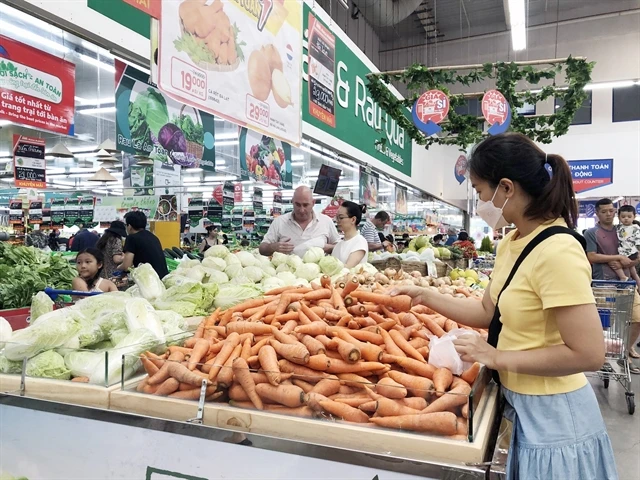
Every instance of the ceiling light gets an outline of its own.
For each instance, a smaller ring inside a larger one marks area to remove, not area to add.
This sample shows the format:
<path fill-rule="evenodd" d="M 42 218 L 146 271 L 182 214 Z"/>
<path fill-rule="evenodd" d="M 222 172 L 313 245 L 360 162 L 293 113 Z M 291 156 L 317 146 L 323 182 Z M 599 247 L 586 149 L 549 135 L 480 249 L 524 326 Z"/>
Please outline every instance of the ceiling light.
<path fill-rule="evenodd" d="M 8 183 L 12 183 L 16 180 L 12 177 L 8 177 L 10 178 L 4 178 L 0 179 L 1 182 Z"/>
<path fill-rule="evenodd" d="M 106 97 L 102 99 L 96 98 L 92 99 L 88 99 L 76 96 L 74 97 L 75 101 L 79 103 L 83 106 L 94 106 L 108 104 L 114 104 L 114 96 Z"/>
<path fill-rule="evenodd" d="M 198 173 L 203 171 L 203 169 L 199 167 L 194 167 L 196 168 L 189 168 L 185 169 L 187 173 Z"/>
<path fill-rule="evenodd" d="M 12 124 L 12 122 L 8 120 L 0 120 L 0 127 L 2 127 L 7 126 Z"/>
<path fill-rule="evenodd" d="M 290 164 L 293 166 L 304 166 L 305 164 L 305 162 L 303 161 L 295 161 Z"/>
<path fill-rule="evenodd" d="M 216 147 L 229 146 L 237 145 L 240 143 L 236 140 L 237 141 L 217 141 L 216 139 L 215 144 Z"/>
<path fill-rule="evenodd" d="M 154 165 L 154 160 L 149 157 L 143 157 L 145 158 L 141 158 L 137 159 L 136 165 L 143 166 L 149 166 Z"/>
<path fill-rule="evenodd" d="M 74 154 L 62 143 L 58 143 L 52 148 L 47 153 L 47 154 L 57 158 L 74 158 Z"/>
<path fill-rule="evenodd" d="M 520 51 L 526 49 L 526 25 L 525 0 L 508 0 L 509 26 L 511 30 L 512 48 L 515 51 Z"/>
<path fill-rule="evenodd" d="M 621 88 L 629 87 L 637 85 L 640 85 L 640 81 L 627 80 L 625 81 L 617 81 L 597 83 L 587 84 L 584 88 L 584 90 L 591 90 Z"/>
<path fill-rule="evenodd" d="M 100 168 L 94 175 L 89 178 L 88 177 L 88 181 L 95 182 L 117 182 L 118 180 L 113 176 L 104 168 Z"/>
<path fill-rule="evenodd" d="M 239 138 L 238 137 L 237 133 L 223 133 L 219 134 L 216 134 L 215 137 L 216 140 L 235 139 Z"/>
<path fill-rule="evenodd" d="M 110 113 L 115 113 L 116 111 L 116 107 L 114 106 L 112 107 L 104 107 L 85 109 L 76 109 L 76 112 L 85 115 L 90 115 Z"/>
<path fill-rule="evenodd" d="M 19 37 L 48 48 L 57 52 L 65 54 L 71 52 L 68 48 L 61 44 L 49 39 L 43 37 L 39 35 L 35 35 L 23 27 L 0 20 L 0 29 L 3 33 L 7 32 Z"/>

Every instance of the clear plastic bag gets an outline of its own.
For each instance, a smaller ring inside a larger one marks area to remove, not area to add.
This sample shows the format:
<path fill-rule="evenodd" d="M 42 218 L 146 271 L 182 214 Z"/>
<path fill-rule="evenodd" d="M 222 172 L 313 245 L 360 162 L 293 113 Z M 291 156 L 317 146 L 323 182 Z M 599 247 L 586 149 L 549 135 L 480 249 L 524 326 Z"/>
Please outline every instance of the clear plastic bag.
<path fill-rule="evenodd" d="M 448 332 L 440 338 L 432 335 L 429 346 L 429 363 L 437 368 L 447 368 L 455 375 L 460 375 L 467 369 L 471 367 L 474 363 L 463 362 L 455 349 L 453 341 L 459 337 L 471 335 L 480 335 L 476 331 L 465 329 L 455 329 Z"/>

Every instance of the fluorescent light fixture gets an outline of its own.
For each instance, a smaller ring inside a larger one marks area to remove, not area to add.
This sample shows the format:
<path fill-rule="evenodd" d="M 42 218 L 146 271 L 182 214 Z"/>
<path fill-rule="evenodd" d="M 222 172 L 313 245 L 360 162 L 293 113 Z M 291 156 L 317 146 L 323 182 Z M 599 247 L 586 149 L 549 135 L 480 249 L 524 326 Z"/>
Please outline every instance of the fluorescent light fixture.
<path fill-rule="evenodd" d="M 7 177 L 9 178 L 4 178 L 0 179 L 1 182 L 8 183 L 13 183 L 15 179 L 12 177 Z"/>
<path fill-rule="evenodd" d="M 222 140 L 233 139 L 237 139 L 238 137 L 237 133 L 232 133 L 227 133 L 215 134 L 215 140 Z"/>
<path fill-rule="evenodd" d="M 217 141 L 216 139 L 215 144 L 216 147 L 231 146 L 238 145 L 239 143 L 240 142 L 236 140 L 234 141 Z"/>
<path fill-rule="evenodd" d="M 526 49 L 526 25 L 525 0 L 508 0 L 509 24 L 511 30 L 512 48 L 515 51 L 520 51 Z"/>
<path fill-rule="evenodd" d="M 85 109 L 77 109 L 76 112 L 80 114 L 87 115 L 92 115 L 110 113 L 114 113 L 116 112 L 116 108 L 117 107 L 114 106 L 110 107 L 104 107 Z"/>
<path fill-rule="evenodd" d="M 7 32 L 29 41 L 29 42 L 38 44 L 60 53 L 65 54 L 71 53 L 69 49 L 63 45 L 54 41 L 32 33 L 22 27 L 0 20 L 0 29 L 3 33 Z"/>
<path fill-rule="evenodd" d="M 12 124 L 12 122 L 8 120 L 0 120 L 0 127 L 2 127 L 7 126 Z"/>
<path fill-rule="evenodd" d="M 92 106 L 108 104 L 113 104 L 115 100 L 114 101 L 114 96 L 106 97 L 101 99 L 95 98 L 91 99 L 87 99 L 82 97 L 75 96 L 74 98 L 77 103 L 81 104 L 81 106 Z"/>
<path fill-rule="evenodd" d="M 640 81 L 636 80 L 637 81 L 631 80 L 627 80 L 623 81 L 615 81 L 609 82 L 595 83 L 589 84 L 585 86 L 584 90 L 592 90 L 620 88 L 631 87 L 631 86 L 640 85 Z"/>
<path fill-rule="evenodd" d="M 205 177 L 205 181 L 222 181 L 233 180 L 237 180 L 237 176 L 232 176 L 226 175 L 228 176 L 207 176 Z M 253 183 L 250 180 L 249 183 Z"/>
<path fill-rule="evenodd" d="M 216 166 L 222 166 L 226 165 L 226 161 L 224 160 L 218 160 L 220 161 L 216 161 Z"/>
<path fill-rule="evenodd" d="M 303 161 L 294 161 L 290 164 L 293 166 L 304 166 L 305 164 L 305 162 Z"/>
<path fill-rule="evenodd" d="M 87 63 L 103 69 L 108 72 L 115 73 L 115 68 L 114 66 L 101 61 L 96 58 L 93 58 L 83 54 L 78 54 L 79 58 L 85 63 Z"/>
<path fill-rule="evenodd" d="M 293 154 L 291 157 L 292 162 L 293 161 L 298 160 L 304 160 L 305 156 L 302 154 Z"/>
<path fill-rule="evenodd" d="M 201 180 L 197 178 L 186 178 L 182 180 L 182 183 L 187 184 L 200 184 L 201 182 Z"/>
<path fill-rule="evenodd" d="M 203 171 L 203 169 L 198 167 L 194 167 L 196 168 L 189 168 L 185 169 L 185 172 L 188 173 L 199 173 Z"/>

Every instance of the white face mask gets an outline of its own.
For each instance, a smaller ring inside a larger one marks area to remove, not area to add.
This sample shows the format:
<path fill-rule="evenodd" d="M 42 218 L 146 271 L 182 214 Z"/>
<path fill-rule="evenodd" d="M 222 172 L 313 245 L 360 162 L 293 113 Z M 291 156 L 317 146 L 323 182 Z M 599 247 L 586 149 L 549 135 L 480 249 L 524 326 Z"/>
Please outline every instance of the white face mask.
<path fill-rule="evenodd" d="M 510 225 L 510 222 L 506 221 L 503 215 L 503 210 L 507 203 L 508 199 L 504 203 L 502 208 L 497 207 L 492 203 L 497 193 L 497 188 L 490 202 L 479 200 L 478 201 L 476 213 L 494 230 L 496 230 Z"/>

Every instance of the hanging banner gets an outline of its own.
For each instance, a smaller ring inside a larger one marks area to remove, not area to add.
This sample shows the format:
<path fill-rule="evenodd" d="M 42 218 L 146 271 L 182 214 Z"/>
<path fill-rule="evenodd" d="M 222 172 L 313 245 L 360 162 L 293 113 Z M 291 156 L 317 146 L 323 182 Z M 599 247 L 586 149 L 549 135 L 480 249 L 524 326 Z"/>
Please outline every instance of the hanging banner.
<path fill-rule="evenodd" d="M 423 93 L 414 104 L 412 110 L 412 115 L 413 121 L 417 128 L 429 136 L 441 131 L 442 129 L 438 124 L 442 122 L 447 116 L 449 111 L 449 100 L 446 94 L 439 90 L 434 89 Z"/>
<path fill-rule="evenodd" d="M 124 2 L 145 13 L 154 18 L 159 19 L 161 12 L 161 0 L 123 0 Z"/>
<path fill-rule="evenodd" d="M 283 214 L 282 213 L 283 209 L 282 206 L 282 192 L 280 191 L 275 191 L 273 196 L 272 217 L 276 218 Z"/>
<path fill-rule="evenodd" d="M 23 203 L 21 199 L 11 199 L 9 205 L 9 224 L 14 225 L 22 225 L 24 220 L 23 219 Z"/>
<path fill-rule="evenodd" d="M 334 129 L 336 125 L 334 90 L 335 78 L 335 60 L 336 40 L 334 34 L 311 14 L 308 21 L 308 90 L 309 114 Z"/>
<path fill-rule="evenodd" d="M 329 204 L 322 211 L 322 213 L 333 219 L 337 216 L 338 211 L 344 200 L 342 197 L 336 196 L 331 199 Z"/>
<path fill-rule="evenodd" d="M 242 127 L 240 134 L 239 143 L 239 151 L 241 167 L 241 180 L 247 180 L 251 179 L 284 189 L 293 189 L 293 174 L 291 156 L 291 145 L 251 130 Z"/>
<path fill-rule="evenodd" d="M 176 190 L 181 186 L 181 169 L 179 165 L 172 165 L 156 160 L 153 166 L 153 179 L 155 187 L 155 195 L 159 196 L 172 195 L 176 194 Z"/>
<path fill-rule="evenodd" d="M 486 92 L 482 99 L 481 106 L 483 115 L 490 126 L 487 132 L 491 135 L 496 135 L 507 131 L 511 122 L 511 109 L 510 105 L 502 93 L 494 89 Z"/>
<path fill-rule="evenodd" d="M 203 199 L 200 195 L 199 197 L 195 197 L 189 198 L 188 203 L 188 216 L 189 222 L 192 227 L 197 227 L 202 219 L 205 217 L 205 204 Z"/>
<path fill-rule="evenodd" d="M 604 186 L 613 184 L 613 159 L 596 159 L 594 160 L 572 160 L 568 161 L 569 166 L 571 171 L 573 184 L 575 193 L 580 193 L 598 188 Z"/>
<path fill-rule="evenodd" d="M 379 176 L 377 172 L 373 171 L 368 167 L 361 166 L 360 169 L 359 192 L 359 198 L 363 204 L 374 208 L 377 206 L 377 202 L 379 186 Z"/>
<path fill-rule="evenodd" d="M 212 115 L 182 104 L 163 94 L 150 80 L 148 75 L 116 59 L 116 143 L 119 150 L 131 154 L 145 155 L 163 163 L 177 165 L 188 168 L 199 167 L 206 171 L 215 171 L 214 120 Z"/>
<path fill-rule="evenodd" d="M 160 221 L 177 221 L 179 216 L 178 201 L 176 194 L 169 194 L 167 195 L 158 195 L 158 200 L 159 198 L 157 211 L 154 219 Z"/>
<path fill-rule="evenodd" d="M 65 205 L 66 199 L 62 198 L 50 198 L 51 223 L 53 227 L 61 227 L 64 225 L 64 221 Z"/>
<path fill-rule="evenodd" d="M 27 188 L 46 188 L 46 171 L 45 148 L 45 139 L 29 137 L 13 134 L 13 154 L 14 176 L 14 183 L 16 187 Z"/>
<path fill-rule="evenodd" d="M 78 217 L 84 225 L 92 224 L 94 221 L 94 206 L 95 200 L 93 196 L 85 197 L 87 196 L 78 198 L 78 204 L 79 208 Z"/>
<path fill-rule="evenodd" d="M 145 214 L 147 218 L 155 218 L 158 206 L 158 197 L 154 196 L 109 196 L 107 197 L 100 197 L 96 198 L 94 221 L 99 222 L 109 222 L 119 219 L 123 219 L 124 215 L 130 211 L 141 211 Z M 108 219 L 106 213 L 110 213 L 111 216 Z"/>
<path fill-rule="evenodd" d="M 154 195 L 154 165 L 142 165 L 138 164 L 139 160 L 129 153 L 122 153 L 123 165 L 123 185 L 125 195 L 141 196 Z"/>
<path fill-rule="evenodd" d="M 399 214 L 406 215 L 408 214 L 407 189 L 407 188 L 396 184 L 395 188 L 396 190 L 395 208 L 395 212 Z"/>
<path fill-rule="evenodd" d="M 211 198 L 208 203 L 206 215 L 210 222 L 217 226 L 221 226 L 222 222 L 223 209 L 222 206 L 222 198 L 219 202 L 216 198 Z M 220 191 L 222 192 L 222 188 Z"/>
<path fill-rule="evenodd" d="M 221 221 L 222 228 L 228 231 L 232 229 L 234 224 L 233 212 L 235 204 L 234 201 L 235 195 L 234 197 L 235 188 L 233 183 L 229 182 L 225 182 L 222 189 L 222 203 L 221 203 L 223 212 L 222 215 L 222 223 Z M 240 218 L 240 225 L 242 221 Z"/>
<path fill-rule="evenodd" d="M 467 157 L 464 155 L 460 155 L 457 160 L 454 167 L 454 175 L 457 181 L 461 184 L 465 181 L 466 177 L 468 164 Z"/>
<path fill-rule="evenodd" d="M 298 145 L 301 140 L 300 93 L 301 83 L 302 1 L 268 1 L 216 0 L 208 4 L 197 1 L 162 1 L 159 57 L 160 89 L 185 103 L 274 137 Z"/>
<path fill-rule="evenodd" d="M 234 186 L 234 201 L 238 203 L 242 202 L 243 198 L 243 191 L 242 184 L 237 182 Z"/>
<path fill-rule="evenodd" d="M 37 200 L 35 201 L 30 201 L 29 204 L 29 213 L 28 211 L 29 216 L 28 223 L 33 225 L 34 224 L 43 224 L 43 204 L 41 200 Z"/>
<path fill-rule="evenodd" d="M 70 136 L 74 135 L 75 77 L 75 65 L 60 58 L 0 35 L 0 120 L 6 120 L 24 125 Z"/>

